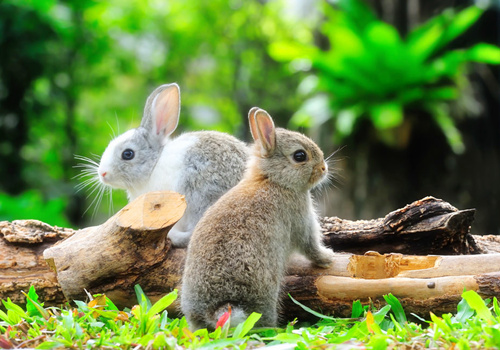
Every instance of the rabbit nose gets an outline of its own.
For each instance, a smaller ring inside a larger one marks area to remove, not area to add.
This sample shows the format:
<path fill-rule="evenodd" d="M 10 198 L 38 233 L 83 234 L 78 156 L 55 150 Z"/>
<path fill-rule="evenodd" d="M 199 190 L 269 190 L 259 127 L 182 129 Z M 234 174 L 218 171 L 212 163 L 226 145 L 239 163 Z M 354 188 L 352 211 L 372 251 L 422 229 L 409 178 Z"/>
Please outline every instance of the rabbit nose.
<path fill-rule="evenodd" d="M 107 172 L 102 172 L 101 175 L 103 178 L 107 175 Z"/>

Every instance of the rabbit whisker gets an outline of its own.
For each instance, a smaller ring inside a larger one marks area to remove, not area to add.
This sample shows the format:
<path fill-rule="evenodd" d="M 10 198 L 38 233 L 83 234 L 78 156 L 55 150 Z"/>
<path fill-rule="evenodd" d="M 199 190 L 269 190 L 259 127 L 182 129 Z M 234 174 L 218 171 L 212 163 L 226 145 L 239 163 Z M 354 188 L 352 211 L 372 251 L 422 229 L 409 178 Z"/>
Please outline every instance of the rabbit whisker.
<path fill-rule="evenodd" d="M 326 158 L 325 159 L 326 163 L 327 162 L 335 155 L 339 152 L 343 150 L 346 146 L 346 145 L 343 146 L 334 151 Z"/>
<path fill-rule="evenodd" d="M 86 162 L 90 163 L 88 164 L 83 163 L 78 165 L 88 165 L 86 166 L 94 165 L 98 169 L 100 157 L 93 154 L 94 158 L 96 158 L 97 159 L 93 159 L 88 157 L 77 155 L 73 156 L 75 157 L 75 159 L 85 162 Z"/>
<path fill-rule="evenodd" d="M 75 159 L 83 161 L 72 167 L 80 170 L 80 173 L 74 176 L 73 178 L 82 181 L 74 187 L 78 193 L 86 188 L 87 192 L 86 199 L 93 197 L 92 201 L 83 213 L 84 216 L 93 206 L 92 220 L 95 216 L 99 207 L 100 207 L 105 193 L 109 190 L 110 208 L 112 208 L 112 189 L 99 181 L 98 171 L 100 156 L 92 153 L 92 158 L 79 155 L 75 155 Z"/>

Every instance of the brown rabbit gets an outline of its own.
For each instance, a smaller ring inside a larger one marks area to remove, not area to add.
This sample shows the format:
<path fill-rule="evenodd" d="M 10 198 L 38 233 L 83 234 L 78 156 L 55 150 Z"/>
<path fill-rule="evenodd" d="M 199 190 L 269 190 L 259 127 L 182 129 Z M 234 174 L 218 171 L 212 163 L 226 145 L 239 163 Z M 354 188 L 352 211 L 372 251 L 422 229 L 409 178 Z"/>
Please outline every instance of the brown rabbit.
<path fill-rule="evenodd" d="M 299 251 L 310 259 L 316 266 L 327 267 L 332 263 L 333 252 L 322 245 L 320 229 L 309 190 L 326 178 L 327 168 L 322 152 L 314 142 L 302 134 L 275 127 L 272 119 L 266 111 L 255 107 L 249 111 L 250 128 L 255 144 L 243 180 L 223 196 L 207 211 L 195 228 L 188 248 L 181 290 L 181 309 L 193 329 L 208 327 L 213 329 L 219 317 L 231 306 L 232 311 L 231 322 L 232 327 L 243 321 L 252 312 L 262 313 L 259 326 L 273 326 L 277 325 L 279 292 L 289 255 L 295 251 Z"/>

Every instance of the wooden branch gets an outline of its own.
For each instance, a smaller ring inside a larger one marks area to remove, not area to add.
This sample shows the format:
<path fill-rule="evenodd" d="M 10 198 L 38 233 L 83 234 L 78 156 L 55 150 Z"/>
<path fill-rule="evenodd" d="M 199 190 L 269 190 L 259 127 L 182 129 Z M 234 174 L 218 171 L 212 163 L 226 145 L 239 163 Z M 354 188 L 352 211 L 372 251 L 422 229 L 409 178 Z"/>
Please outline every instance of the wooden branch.
<path fill-rule="evenodd" d="M 428 317 L 431 311 L 438 315 L 456 311 L 464 289 L 473 290 L 484 297 L 500 296 L 500 271 L 486 274 L 426 278 L 406 278 L 370 279 L 358 279 L 346 277 L 330 276 L 290 276 L 286 277 L 286 292 L 291 294 L 297 300 L 311 308 L 339 317 L 350 317 L 353 300 L 360 300 L 364 306 L 371 303 L 379 307 L 385 305 L 383 295 L 391 293 L 398 298 L 407 314 L 413 313 L 423 317 Z M 286 310 L 285 316 L 292 316 L 308 320 L 311 316 L 287 298 L 283 298 L 283 309 Z"/>
<path fill-rule="evenodd" d="M 47 305 L 57 304 L 66 298 L 82 300 L 86 298 L 84 287 L 91 293 L 105 293 L 119 306 L 131 306 L 137 301 L 132 286 L 139 283 L 153 301 L 179 286 L 185 255 L 185 249 L 172 249 L 166 236 L 170 228 L 181 216 L 185 206 L 182 196 L 165 192 L 148 194 L 131 203 L 103 225 L 76 231 L 51 227 L 36 221 L 0 222 L 0 253 L 3 258 L 0 262 L 0 298 L 11 297 L 16 303 L 24 300 L 19 290 L 26 290 L 33 283 Z M 464 286 L 476 290 L 483 296 L 498 295 L 500 255 L 490 254 L 451 256 L 423 256 L 396 254 L 383 255 L 374 252 L 363 255 L 337 254 L 333 267 L 327 270 L 313 268 L 307 260 L 300 256 L 293 256 L 290 262 L 285 291 L 304 304 L 324 312 L 332 312 L 337 316 L 349 316 L 353 300 L 359 299 L 364 302 L 384 303 L 382 294 L 391 292 L 400 298 L 407 311 L 426 316 L 431 309 L 435 312 L 450 312 L 455 310 Z M 356 222 L 332 218 L 323 220 L 326 241 L 335 244 L 337 250 L 365 252 L 369 246 L 397 251 L 410 248 L 410 244 L 417 244 L 422 251 L 425 242 L 429 243 L 429 249 L 459 252 L 483 251 L 500 252 L 500 240 L 469 236 L 468 231 L 473 212 L 457 210 L 445 202 L 428 197 L 377 220 Z M 288 320 L 298 316 L 308 317 L 284 294 L 284 315 Z M 44 256 L 57 273 L 44 266 L 41 253 L 54 242 L 72 236 L 46 250 Z M 446 239 L 446 231 L 451 236 Z"/>
<path fill-rule="evenodd" d="M 469 233 L 471 225 L 474 219 L 475 209 L 458 210 L 445 201 L 431 197 L 426 197 L 421 200 L 412 203 L 403 208 L 392 212 L 383 218 L 372 220 L 349 221 L 335 217 L 322 219 L 322 225 L 325 236 L 325 243 L 337 251 L 344 251 L 356 254 L 363 254 L 370 249 L 382 253 L 398 253 L 419 255 L 436 254 L 446 254 L 451 255 L 460 254 L 483 253 Z"/>

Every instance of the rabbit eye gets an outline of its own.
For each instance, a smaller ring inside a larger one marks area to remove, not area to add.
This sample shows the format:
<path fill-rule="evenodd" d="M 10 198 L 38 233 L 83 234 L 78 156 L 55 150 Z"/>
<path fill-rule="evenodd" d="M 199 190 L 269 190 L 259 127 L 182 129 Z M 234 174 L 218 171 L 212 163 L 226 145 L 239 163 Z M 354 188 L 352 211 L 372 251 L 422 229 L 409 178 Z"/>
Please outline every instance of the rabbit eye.
<path fill-rule="evenodd" d="M 307 160 L 307 156 L 306 152 L 302 150 L 298 150 L 293 154 L 293 158 L 296 162 L 300 163 L 305 161 Z"/>
<path fill-rule="evenodd" d="M 133 159 L 135 155 L 134 151 L 130 149 L 127 149 L 123 151 L 121 156 L 123 160 L 129 160 Z"/>

